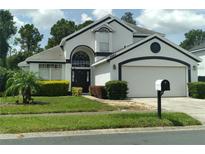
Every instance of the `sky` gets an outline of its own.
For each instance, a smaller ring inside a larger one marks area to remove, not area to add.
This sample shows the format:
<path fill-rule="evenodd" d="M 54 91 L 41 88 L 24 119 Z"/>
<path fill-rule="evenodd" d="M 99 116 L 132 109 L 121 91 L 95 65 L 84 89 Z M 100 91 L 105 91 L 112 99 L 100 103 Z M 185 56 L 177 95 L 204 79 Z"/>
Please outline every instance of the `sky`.
<path fill-rule="evenodd" d="M 19 9 L 15 10 L 10 10 L 13 16 L 14 16 L 14 20 L 18 29 L 25 24 L 30 23 L 34 24 L 44 36 L 43 41 L 42 39 L 41 46 L 44 47 L 47 43 L 48 39 L 50 36 L 50 29 L 59 19 L 63 18 L 74 21 L 79 24 L 87 20 L 95 20 L 100 18 L 108 14 L 111 14 L 119 18 L 126 12 L 132 12 L 133 14 L 134 20 L 136 20 L 137 25 L 165 34 L 168 39 L 177 44 L 184 40 L 184 33 L 185 33 L 192 29 L 201 29 L 205 30 L 205 10 L 163 10 L 157 9 L 159 10 L 154 10 L 144 9 L 146 10 L 138 9 L 131 9 L 133 10 L 125 9 L 71 9 L 61 10 L 57 9 L 53 10 L 45 10 L 41 9 L 37 10 L 26 10 Z"/>

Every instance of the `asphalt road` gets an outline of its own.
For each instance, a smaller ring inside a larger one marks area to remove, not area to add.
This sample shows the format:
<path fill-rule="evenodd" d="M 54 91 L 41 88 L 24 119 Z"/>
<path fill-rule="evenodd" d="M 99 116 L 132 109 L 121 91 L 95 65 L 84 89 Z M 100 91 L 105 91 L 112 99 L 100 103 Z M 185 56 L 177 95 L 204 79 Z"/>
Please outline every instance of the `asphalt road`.
<path fill-rule="evenodd" d="M 188 145 L 205 144 L 205 130 L 193 130 L 191 131 L 181 131 L 159 132 L 143 132 L 118 134 L 114 134 L 92 135 L 73 136 L 53 137 L 45 137 L 37 138 L 39 137 L 32 138 L 10 139 L 4 139 L 0 140 L 0 144 L 3 145 L 36 145 L 171 145 L 184 145 L 184 144 Z"/>

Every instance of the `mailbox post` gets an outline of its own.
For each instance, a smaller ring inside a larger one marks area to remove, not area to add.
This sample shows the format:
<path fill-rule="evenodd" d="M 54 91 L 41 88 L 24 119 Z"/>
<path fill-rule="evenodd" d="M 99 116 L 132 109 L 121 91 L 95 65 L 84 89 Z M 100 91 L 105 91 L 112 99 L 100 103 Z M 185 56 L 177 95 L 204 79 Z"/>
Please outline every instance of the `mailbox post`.
<path fill-rule="evenodd" d="M 158 116 L 161 120 L 161 97 L 164 93 L 164 91 L 169 91 L 170 89 L 170 84 L 168 80 L 156 80 L 155 84 L 155 88 L 157 91 L 157 101 L 158 99 L 157 104 L 158 102 L 157 106 Z"/>

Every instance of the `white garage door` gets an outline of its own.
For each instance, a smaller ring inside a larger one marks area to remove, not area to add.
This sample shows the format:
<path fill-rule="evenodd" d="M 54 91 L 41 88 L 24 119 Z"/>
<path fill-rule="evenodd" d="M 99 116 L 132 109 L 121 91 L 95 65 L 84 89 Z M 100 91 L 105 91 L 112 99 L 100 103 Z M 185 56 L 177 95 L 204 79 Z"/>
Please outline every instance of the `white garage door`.
<path fill-rule="evenodd" d="M 158 79 L 166 79 L 170 81 L 170 88 L 171 90 L 164 93 L 164 96 L 186 96 L 186 67 L 163 67 L 159 66 L 155 67 L 151 67 L 145 66 L 147 67 L 139 66 L 141 67 L 133 66 L 123 66 L 122 69 L 122 80 L 124 80 L 128 82 L 128 86 L 129 90 L 128 97 L 156 97 L 155 82 Z"/>

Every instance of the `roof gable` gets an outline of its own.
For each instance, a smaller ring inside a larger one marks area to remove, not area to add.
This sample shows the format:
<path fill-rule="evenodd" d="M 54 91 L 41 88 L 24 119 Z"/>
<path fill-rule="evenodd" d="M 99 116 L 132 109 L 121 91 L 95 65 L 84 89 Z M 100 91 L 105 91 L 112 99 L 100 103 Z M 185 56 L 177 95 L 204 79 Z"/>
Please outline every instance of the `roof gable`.
<path fill-rule="evenodd" d="M 107 61 L 110 61 L 130 51 L 135 48 L 144 44 L 149 41 L 150 41 L 155 38 L 159 39 L 159 40 L 173 48 L 185 55 L 194 60 L 198 62 L 199 62 L 202 60 L 188 51 L 175 44 L 171 42 L 165 38 L 157 34 L 153 34 L 155 35 L 152 35 L 142 40 L 131 45 L 126 47 L 127 48 L 120 49 L 120 50 L 105 58 L 95 63 L 93 66 L 100 64 Z"/>
<path fill-rule="evenodd" d="M 109 15 L 105 16 L 106 17 L 99 19 L 101 20 L 98 20 L 91 24 L 85 27 L 80 30 L 75 32 L 72 34 L 68 36 L 63 38 L 60 43 L 60 46 L 63 46 L 65 42 L 79 35 L 84 32 L 97 26 L 104 22 L 113 18 L 111 15 Z"/>
<path fill-rule="evenodd" d="M 65 42 L 81 34 L 82 33 L 86 32 L 88 30 L 96 27 L 99 26 L 99 25 L 104 23 L 105 25 L 109 26 L 110 23 L 115 22 L 116 22 L 125 28 L 133 33 L 133 37 L 135 35 L 149 35 L 147 36 L 154 34 L 158 34 L 164 36 L 164 34 L 160 33 L 150 30 L 146 29 L 147 28 L 142 28 L 138 26 L 131 24 L 130 24 L 119 19 L 118 18 L 111 15 L 108 15 L 104 17 L 85 27 L 80 30 L 75 32 L 72 34 L 68 36 L 63 38 L 60 43 L 60 46 L 63 46 Z"/>
<path fill-rule="evenodd" d="M 133 49 L 151 40 L 155 38 L 159 39 L 159 40 L 175 49 L 183 54 L 196 61 L 199 62 L 201 61 L 200 58 L 199 58 L 188 51 L 173 43 L 157 34 L 155 34 L 151 36 L 144 39 L 143 40 L 136 43 L 132 45 L 127 48 L 123 49 L 122 50 L 115 53 L 114 54 L 116 55 L 111 55 L 109 59 L 107 60 L 109 61 L 127 52 L 128 52 Z"/>
<path fill-rule="evenodd" d="M 134 29 L 128 25 L 124 23 L 124 22 L 117 18 L 111 15 L 108 15 L 104 17 L 99 20 L 98 20 L 91 24 L 78 31 L 77 31 L 70 35 L 66 37 L 61 40 L 60 46 L 63 46 L 65 42 L 79 35 L 84 32 L 86 32 L 86 31 L 96 27 L 96 26 L 100 26 L 99 25 L 104 23 L 108 25 L 113 22 L 115 21 L 116 22 L 127 29 L 132 32 L 135 32 L 135 29 Z"/>

